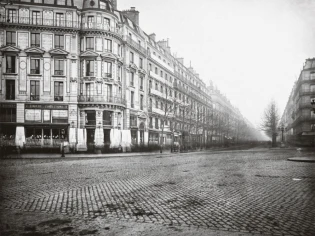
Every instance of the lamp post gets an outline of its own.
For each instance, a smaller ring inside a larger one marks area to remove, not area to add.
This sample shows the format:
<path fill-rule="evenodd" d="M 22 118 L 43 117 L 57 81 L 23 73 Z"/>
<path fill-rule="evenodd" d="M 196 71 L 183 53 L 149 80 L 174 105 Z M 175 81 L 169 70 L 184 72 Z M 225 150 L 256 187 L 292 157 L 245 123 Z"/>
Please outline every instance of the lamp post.
<path fill-rule="evenodd" d="M 279 128 L 278 126 L 278 130 L 281 131 L 281 147 L 285 146 L 284 145 L 284 132 L 285 128 L 283 124 L 281 124 Z"/>

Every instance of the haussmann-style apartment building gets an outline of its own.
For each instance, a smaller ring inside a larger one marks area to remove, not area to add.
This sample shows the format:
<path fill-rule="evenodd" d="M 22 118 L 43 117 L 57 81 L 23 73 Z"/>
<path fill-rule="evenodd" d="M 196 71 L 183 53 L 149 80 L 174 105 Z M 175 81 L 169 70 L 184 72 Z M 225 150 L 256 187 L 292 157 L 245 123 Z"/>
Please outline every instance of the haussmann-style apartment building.
<path fill-rule="evenodd" d="M 26 150 L 37 150 L 58 149 L 61 143 L 68 142 L 71 149 L 78 151 L 91 151 L 97 149 L 107 152 L 119 149 L 124 151 L 137 146 L 160 145 L 171 145 L 174 141 L 184 145 L 205 145 L 211 143 L 223 143 L 223 133 L 226 138 L 238 137 L 241 141 L 241 133 L 234 130 L 241 129 L 239 120 L 243 120 L 241 113 L 226 111 L 229 115 L 229 126 L 222 132 L 221 125 L 228 120 L 219 120 L 218 126 L 214 125 L 215 117 L 209 89 L 193 68 L 184 66 L 184 59 L 173 57 L 167 40 L 157 41 L 155 34 L 146 34 L 139 26 L 139 12 L 134 8 L 123 11 L 117 10 L 117 2 L 113 0 L 9 0 L 1 2 L 0 9 L 0 126 L 0 138 L 1 146 L 10 147 L 18 146 Z"/>
<path fill-rule="evenodd" d="M 286 106 L 284 111 L 280 122 L 280 126 L 284 128 L 284 132 L 283 136 L 285 142 L 291 143 L 295 145 L 306 146 L 314 146 L 315 144 L 315 86 L 315 57 L 310 59 L 306 59 L 302 70 L 298 79 L 295 83 L 293 87 Z M 281 132 L 279 132 L 279 140 L 282 136 Z"/>

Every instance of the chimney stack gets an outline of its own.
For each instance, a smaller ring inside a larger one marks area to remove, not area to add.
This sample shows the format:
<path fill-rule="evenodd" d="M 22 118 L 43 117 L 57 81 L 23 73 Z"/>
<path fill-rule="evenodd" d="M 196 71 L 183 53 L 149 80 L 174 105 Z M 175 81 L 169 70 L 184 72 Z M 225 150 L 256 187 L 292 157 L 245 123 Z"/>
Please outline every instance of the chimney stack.
<path fill-rule="evenodd" d="M 135 7 L 131 7 L 131 9 L 129 10 L 125 10 L 121 12 L 137 25 L 139 26 L 139 11 L 137 11 Z"/>
<path fill-rule="evenodd" d="M 153 33 L 148 36 L 155 42 L 156 40 L 156 35 L 157 34 Z"/>
<path fill-rule="evenodd" d="M 117 0 L 112 0 L 112 5 L 114 10 L 117 10 Z"/>

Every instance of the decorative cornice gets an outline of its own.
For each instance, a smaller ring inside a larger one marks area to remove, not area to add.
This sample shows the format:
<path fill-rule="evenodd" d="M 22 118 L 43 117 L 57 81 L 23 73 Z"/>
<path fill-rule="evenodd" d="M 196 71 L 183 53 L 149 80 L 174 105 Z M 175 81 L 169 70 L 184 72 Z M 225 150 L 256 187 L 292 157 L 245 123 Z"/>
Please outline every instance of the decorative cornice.
<path fill-rule="evenodd" d="M 48 51 L 52 56 L 66 56 L 70 53 L 62 49 L 50 49 L 52 50 Z"/>
<path fill-rule="evenodd" d="M 9 45 L 5 45 L 1 47 L 0 50 L 2 52 L 9 52 L 18 53 L 22 50 L 18 48 L 19 47 Z"/>
<path fill-rule="evenodd" d="M 42 49 L 37 47 L 31 47 L 24 50 L 24 52 L 28 54 L 44 54 L 45 52 L 46 51 Z"/>
<path fill-rule="evenodd" d="M 98 57 L 99 55 L 100 54 L 93 52 L 95 51 L 86 51 L 82 53 L 81 52 L 80 57 Z"/>

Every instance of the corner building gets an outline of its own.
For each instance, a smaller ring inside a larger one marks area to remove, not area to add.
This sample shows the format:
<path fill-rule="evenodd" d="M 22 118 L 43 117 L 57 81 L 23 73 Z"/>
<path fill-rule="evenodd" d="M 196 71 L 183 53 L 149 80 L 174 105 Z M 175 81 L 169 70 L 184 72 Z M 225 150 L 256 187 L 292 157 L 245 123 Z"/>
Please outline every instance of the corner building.
<path fill-rule="evenodd" d="M 199 145 L 208 143 L 212 133 L 211 127 L 212 101 L 205 84 L 191 66 L 188 68 L 184 66 L 184 59 L 173 57 L 167 40 L 156 41 L 155 34 L 146 34 L 139 26 L 139 12 L 134 8 L 122 11 L 117 11 L 117 1 L 111 0 L 12 0 L 0 4 L 0 98 L 0 146 L 7 148 L 21 147 L 25 150 L 59 150 L 61 142 L 68 141 L 71 150 L 80 151 L 99 151 L 106 152 L 118 150 L 127 151 L 132 150 L 139 146 L 156 145 L 170 145 L 175 141 L 185 145 Z"/>

